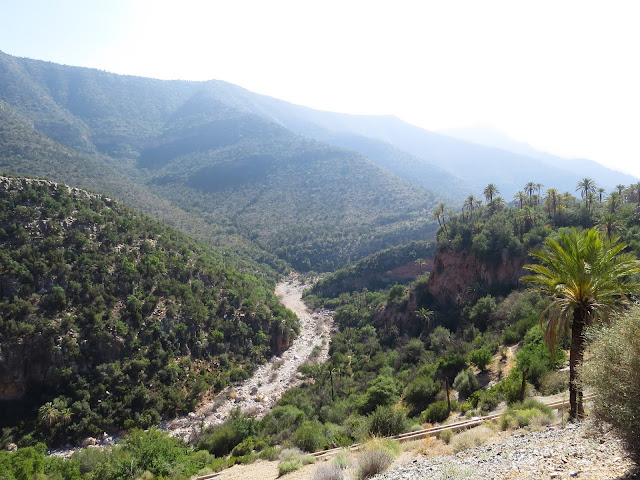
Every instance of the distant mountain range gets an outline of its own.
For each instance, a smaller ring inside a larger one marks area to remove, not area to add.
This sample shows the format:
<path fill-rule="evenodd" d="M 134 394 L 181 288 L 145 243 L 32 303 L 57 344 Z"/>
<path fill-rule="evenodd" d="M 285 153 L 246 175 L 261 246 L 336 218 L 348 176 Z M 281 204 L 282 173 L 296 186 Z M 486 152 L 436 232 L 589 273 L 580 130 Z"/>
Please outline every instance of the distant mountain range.
<path fill-rule="evenodd" d="M 386 247 L 432 237 L 436 227 L 428 214 L 441 200 L 455 208 L 469 193 L 479 197 L 487 183 L 495 183 L 507 201 L 530 180 L 564 191 L 573 191 L 578 180 L 592 172 L 596 182 L 609 189 L 618 183 L 632 183 L 633 177 L 618 177 L 609 169 L 585 170 L 586 162 L 563 169 L 533 155 L 473 143 L 418 128 L 391 116 L 358 116 L 318 111 L 257 94 L 222 81 L 195 82 L 155 80 L 13 57 L 0 52 L 0 170 L 22 175 L 42 176 L 112 195 L 224 250 L 249 270 L 284 271 L 289 265 L 302 270 L 332 270 Z"/>

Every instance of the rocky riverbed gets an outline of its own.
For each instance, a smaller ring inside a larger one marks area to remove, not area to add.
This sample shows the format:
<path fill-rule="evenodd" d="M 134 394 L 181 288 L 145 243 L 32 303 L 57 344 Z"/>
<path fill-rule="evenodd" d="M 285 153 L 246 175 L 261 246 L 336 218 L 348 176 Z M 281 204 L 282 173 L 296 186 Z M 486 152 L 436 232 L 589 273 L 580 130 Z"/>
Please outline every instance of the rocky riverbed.
<path fill-rule="evenodd" d="M 165 423 L 162 427 L 174 435 L 190 440 L 203 428 L 224 422 L 236 407 L 258 418 L 264 417 L 271 409 L 286 390 L 300 383 L 298 368 L 306 362 L 322 362 L 327 360 L 330 340 L 330 331 L 333 325 L 333 311 L 310 312 L 302 300 L 302 293 L 305 287 L 297 274 L 292 274 L 277 285 L 276 294 L 282 303 L 296 314 L 300 321 L 300 333 L 289 348 L 279 356 L 275 356 L 266 363 L 258 367 L 251 378 L 222 392 L 189 415 Z"/>

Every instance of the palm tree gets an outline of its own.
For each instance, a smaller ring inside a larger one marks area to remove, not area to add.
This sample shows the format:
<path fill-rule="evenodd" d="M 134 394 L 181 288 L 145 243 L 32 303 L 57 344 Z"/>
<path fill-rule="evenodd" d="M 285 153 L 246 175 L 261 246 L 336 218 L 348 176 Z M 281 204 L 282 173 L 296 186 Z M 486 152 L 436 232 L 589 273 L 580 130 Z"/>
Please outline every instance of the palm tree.
<path fill-rule="evenodd" d="M 447 235 L 447 231 L 444 216 L 444 211 L 445 207 L 444 203 L 440 203 L 436 208 L 436 209 L 433 213 L 432 211 L 432 216 L 438 220 L 439 226 L 443 228 L 445 232 Z"/>
<path fill-rule="evenodd" d="M 557 198 L 558 194 L 557 190 L 554 188 L 550 188 L 545 192 L 547 196 L 547 200 L 550 205 L 552 210 L 553 210 L 553 215 L 554 221 L 556 218 Z"/>
<path fill-rule="evenodd" d="M 608 239 L 612 239 L 612 236 L 616 234 L 622 230 L 622 228 L 617 222 L 615 215 L 612 213 L 606 213 L 602 218 L 599 227 L 601 232 L 605 234 Z"/>
<path fill-rule="evenodd" d="M 494 195 L 500 193 L 496 185 L 492 183 L 489 183 L 485 188 L 483 192 L 484 195 L 487 202 L 487 203 L 491 203 L 493 200 Z"/>
<path fill-rule="evenodd" d="M 577 183 L 576 191 L 580 191 L 582 199 L 583 198 L 587 197 L 589 193 L 595 193 L 596 189 L 595 182 L 591 179 L 585 177 Z M 586 205 L 586 198 L 585 203 Z"/>
<path fill-rule="evenodd" d="M 51 427 L 60 421 L 60 411 L 55 407 L 53 402 L 47 402 L 38 409 L 38 414 L 39 420 L 41 424 L 47 427 Z"/>
<path fill-rule="evenodd" d="M 616 188 L 619 195 L 622 195 L 622 193 L 626 187 L 626 186 L 622 184 L 618 184 L 617 186 L 616 184 Z"/>
<path fill-rule="evenodd" d="M 569 233 L 560 233 L 558 240 L 547 238 L 544 249 L 530 253 L 540 263 L 528 265 L 524 267 L 535 274 L 523 278 L 533 289 L 551 297 L 552 301 L 542 314 L 540 321 L 547 320 L 545 338 L 551 352 L 555 352 L 559 332 L 571 333 L 570 362 L 570 419 L 575 420 L 584 416 L 581 388 L 576 368 L 582 363 L 585 344 L 584 330 L 586 326 L 608 318 L 610 314 L 628 303 L 627 294 L 640 293 L 640 283 L 631 276 L 640 272 L 640 262 L 633 255 L 620 253 L 626 246 L 615 238 L 608 240 L 593 229 L 578 232 L 574 229 Z"/>
<path fill-rule="evenodd" d="M 525 193 L 529 196 L 529 204 L 531 207 L 532 203 L 532 198 L 533 194 L 536 190 L 536 186 L 535 182 L 529 182 L 525 185 L 524 189 Z"/>
<path fill-rule="evenodd" d="M 462 208 L 466 208 L 470 213 L 470 218 L 472 221 L 473 215 L 473 211 L 476 206 L 476 202 L 477 202 L 474 196 L 473 195 L 469 195 L 465 201 Z"/>
<path fill-rule="evenodd" d="M 604 197 L 606 192 L 605 188 L 600 187 L 600 188 L 597 189 L 597 192 L 599 196 L 599 203 L 602 203 L 603 197 Z"/>
<path fill-rule="evenodd" d="M 524 200 L 526 197 L 525 193 L 523 191 L 519 191 L 515 194 L 514 194 L 513 198 L 519 201 L 520 210 L 521 208 L 522 210 Z"/>
<path fill-rule="evenodd" d="M 610 195 L 607 201 L 608 205 L 609 212 L 612 214 L 615 214 L 617 209 L 620 205 L 622 201 L 621 195 L 615 191 L 610 193 Z"/>

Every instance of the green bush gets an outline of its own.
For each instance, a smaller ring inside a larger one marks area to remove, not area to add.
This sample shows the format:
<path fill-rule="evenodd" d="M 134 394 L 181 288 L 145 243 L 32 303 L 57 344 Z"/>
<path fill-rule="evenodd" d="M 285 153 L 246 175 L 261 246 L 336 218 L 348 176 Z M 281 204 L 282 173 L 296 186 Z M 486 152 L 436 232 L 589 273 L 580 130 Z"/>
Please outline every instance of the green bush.
<path fill-rule="evenodd" d="M 483 348 L 471 351 L 468 358 L 469 362 L 476 366 L 479 370 L 484 371 L 488 365 L 492 362 L 493 358 L 491 351 L 488 348 L 484 347 Z"/>
<path fill-rule="evenodd" d="M 591 343 L 582 374 L 586 384 L 593 389 L 595 396 L 593 404 L 596 417 L 610 423 L 626 441 L 630 452 L 636 459 L 640 459 L 640 404 L 638 400 L 640 396 L 640 306 L 635 306 L 609 325 L 589 332 Z"/>
<path fill-rule="evenodd" d="M 530 425 L 535 420 L 538 425 L 548 424 L 553 417 L 553 410 L 546 405 L 534 399 L 530 398 L 522 402 L 517 402 L 512 405 L 501 415 L 499 423 L 501 429 L 505 430 L 509 428 L 521 428 Z"/>
<path fill-rule="evenodd" d="M 298 470 L 302 467 L 302 462 L 298 459 L 289 460 L 283 461 L 279 463 L 278 468 L 279 476 L 282 476 L 288 473 Z"/>
<path fill-rule="evenodd" d="M 414 415 L 422 411 L 430 404 L 434 401 L 437 394 L 441 390 L 441 385 L 439 381 L 433 381 L 432 378 L 425 376 L 419 376 L 409 383 L 405 389 L 404 398 L 410 409 L 410 415 Z"/>
<path fill-rule="evenodd" d="M 445 421 L 448 417 L 450 412 L 449 411 L 447 402 L 443 400 L 432 403 L 427 409 L 422 412 L 421 417 L 422 422 L 439 423 Z"/>
<path fill-rule="evenodd" d="M 363 396 L 359 407 L 360 413 L 365 414 L 372 412 L 380 405 L 388 406 L 394 403 L 398 400 L 401 386 L 398 381 L 391 377 L 386 375 L 380 375 L 369 383 L 366 393 Z"/>
<path fill-rule="evenodd" d="M 407 426 L 407 419 L 405 414 L 401 409 L 387 406 L 381 406 L 383 405 L 377 407 L 375 411 L 369 415 L 368 422 L 369 427 L 368 428 L 370 433 L 377 436 L 391 436 L 406 432 Z"/>
<path fill-rule="evenodd" d="M 325 446 L 326 439 L 323 430 L 323 426 L 317 421 L 304 421 L 300 427 L 294 432 L 292 439 L 294 445 L 303 451 L 311 453 L 323 449 Z"/>
<path fill-rule="evenodd" d="M 477 379 L 475 375 L 471 369 L 467 369 L 462 371 L 456 376 L 453 384 L 453 388 L 458 391 L 460 400 L 463 400 L 467 398 L 474 392 L 479 389 L 479 384 Z"/>

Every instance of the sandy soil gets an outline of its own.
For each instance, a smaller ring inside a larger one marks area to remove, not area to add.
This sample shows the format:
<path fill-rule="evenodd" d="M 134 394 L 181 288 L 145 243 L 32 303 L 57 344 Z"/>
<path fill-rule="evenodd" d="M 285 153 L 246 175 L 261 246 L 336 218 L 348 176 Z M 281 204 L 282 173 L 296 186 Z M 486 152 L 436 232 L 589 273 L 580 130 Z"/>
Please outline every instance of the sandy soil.
<path fill-rule="evenodd" d="M 333 323 L 333 311 L 324 311 L 311 313 L 302 300 L 302 294 L 304 287 L 297 274 L 293 273 L 277 285 L 276 294 L 282 303 L 296 314 L 300 321 L 300 333 L 289 349 L 279 356 L 275 356 L 268 362 L 258 367 L 251 378 L 222 392 L 194 412 L 165 423 L 161 426 L 172 434 L 189 440 L 194 438 L 202 428 L 224 422 L 233 410 L 238 407 L 256 417 L 261 418 L 267 414 L 286 390 L 300 383 L 298 368 L 306 362 L 322 362 L 327 360 L 330 340 L 330 333 Z M 311 358 L 314 347 L 319 347 L 319 352 Z"/>

